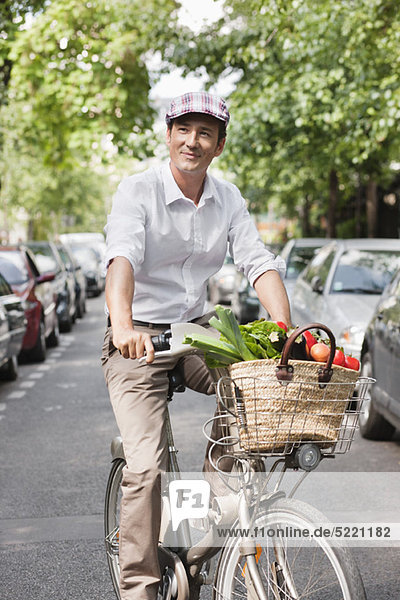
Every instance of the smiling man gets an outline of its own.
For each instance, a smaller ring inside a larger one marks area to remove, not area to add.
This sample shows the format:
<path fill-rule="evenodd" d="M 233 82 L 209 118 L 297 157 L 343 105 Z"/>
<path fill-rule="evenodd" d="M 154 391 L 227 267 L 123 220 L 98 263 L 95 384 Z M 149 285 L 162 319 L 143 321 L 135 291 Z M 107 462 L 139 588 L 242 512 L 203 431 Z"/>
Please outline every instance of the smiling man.
<path fill-rule="evenodd" d="M 192 321 L 207 326 L 211 313 L 207 313 L 207 279 L 220 269 L 224 261 L 228 245 L 236 266 L 246 274 L 272 319 L 290 324 L 289 304 L 281 278 L 284 273 L 284 262 L 265 249 L 238 189 L 233 185 L 208 174 L 207 170 L 213 159 L 222 154 L 230 115 L 223 99 L 204 92 L 186 94 L 173 100 L 166 116 L 167 136 L 170 158 L 167 163 L 124 179 L 117 190 L 105 230 L 107 234 L 107 263 L 106 296 L 108 323 L 102 353 L 102 365 L 117 423 L 121 433 L 126 460 L 122 485 L 123 494 L 120 517 L 121 600 L 156 600 L 160 574 L 157 557 L 157 547 L 160 523 L 160 473 L 166 469 L 167 453 L 164 425 L 169 371 L 180 361 L 187 386 L 203 393 L 213 394 L 213 381 L 203 360 L 197 355 L 155 361 L 151 337 L 169 328 L 171 323 Z M 136 360 L 147 354 L 146 363 Z"/>

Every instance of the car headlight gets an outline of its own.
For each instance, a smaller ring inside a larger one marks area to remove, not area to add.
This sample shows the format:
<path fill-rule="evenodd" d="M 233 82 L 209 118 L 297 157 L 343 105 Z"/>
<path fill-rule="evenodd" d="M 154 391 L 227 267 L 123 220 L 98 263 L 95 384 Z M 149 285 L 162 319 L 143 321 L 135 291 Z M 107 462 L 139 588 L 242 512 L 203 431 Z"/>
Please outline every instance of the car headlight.
<path fill-rule="evenodd" d="M 252 286 L 249 286 L 248 296 L 251 298 L 258 298 L 257 294 L 255 290 Z"/>
<path fill-rule="evenodd" d="M 347 345 L 357 346 L 361 348 L 364 338 L 364 334 L 365 334 L 364 330 L 357 326 L 349 326 L 344 329 L 340 332 L 337 342 L 338 346 Z"/>

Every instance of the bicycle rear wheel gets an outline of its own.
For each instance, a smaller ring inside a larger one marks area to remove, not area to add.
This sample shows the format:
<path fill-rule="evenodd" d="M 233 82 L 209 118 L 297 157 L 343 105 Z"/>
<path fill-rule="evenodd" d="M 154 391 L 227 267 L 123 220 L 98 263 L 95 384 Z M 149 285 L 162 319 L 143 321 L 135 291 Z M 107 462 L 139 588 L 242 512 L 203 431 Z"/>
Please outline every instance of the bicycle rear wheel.
<path fill-rule="evenodd" d="M 113 461 L 112 467 L 109 476 L 106 490 L 104 518 L 105 536 L 105 540 L 108 564 L 116 597 L 120 600 L 119 583 L 120 568 L 119 565 L 119 515 L 122 492 L 121 491 L 122 471 L 126 463 L 123 459 L 118 459 Z"/>
<path fill-rule="evenodd" d="M 312 530 L 316 524 L 330 525 L 328 521 L 321 513 L 305 503 L 292 499 L 281 499 L 266 509 L 262 509 L 254 524 L 263 535 L 263 539 L 257 547 L 257 564 L 264 591 L 264 598 L 275 600 L 366 600 L 363 584 L 355 562 L 347 548 L 330 546 L 326 538 L 302 539 L 302 545 L 292 546 L 283 538 L 273 534 L 278 528 L 282 530 L 286 527 Z M 251 581 L 245 557 L 241 556 L 239 539 L 230 538 L 221 555 L 217 569 L 213 596 L 213 600 L 259 600 Z"/>

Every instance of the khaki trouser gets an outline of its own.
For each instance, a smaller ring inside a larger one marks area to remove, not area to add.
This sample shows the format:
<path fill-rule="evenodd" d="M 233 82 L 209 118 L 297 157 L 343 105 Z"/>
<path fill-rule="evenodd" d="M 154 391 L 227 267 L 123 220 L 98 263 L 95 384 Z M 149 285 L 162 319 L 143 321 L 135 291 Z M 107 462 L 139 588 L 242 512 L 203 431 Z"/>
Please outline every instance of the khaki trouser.
<path fill-rule="evenodd" d="M 121 572 L 120 591 L 122 600 L 152 600 L 156 599 L 160 576 L 157 552 L 161 514 L 161 473 L 167 469 L 167 448 L 164 424 L 166 411 L 168 384 L 167 372 L 177 364 L 178 358 L 161 358 L 150 364 L 130 359 L 124 359 L 112 344 L 112 330 L 107 328 L 102 353 L 102 366 L 116 420 L 120 431 L 127 463 L 123 472 L 120 520 L 120 548 L 119 555 Z M 186 385 L 190 388 L 209 395 L 215 392 L 213 380 L 202 358 L 197 355 L 187 355 L 181 358 Z M 149 332 L 153 337 L 163 330 L 136 326 L 136 330 Z M 211 315 L 206 314 L 195 322 L 206 326 Z M 205 470 L 210 470 L 209 466 L 205 465 Z"/>

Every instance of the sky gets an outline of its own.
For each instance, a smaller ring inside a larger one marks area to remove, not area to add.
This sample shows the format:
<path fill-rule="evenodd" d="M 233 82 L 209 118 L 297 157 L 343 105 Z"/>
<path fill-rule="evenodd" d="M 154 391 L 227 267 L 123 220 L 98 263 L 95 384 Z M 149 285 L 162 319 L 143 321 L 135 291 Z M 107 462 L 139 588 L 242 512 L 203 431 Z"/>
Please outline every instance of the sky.
<path fill-rule="evenodd" d="M 182 7 L 179 13 L 179 20 L 181 24 L 190 27 L 194 33 L 198 32 L 204 24 L 214 22 L 223 16 L 223 4 L 222 0 L 180 0 Z M 190 76 L 183 78 L 181 74 L 181 70 L 176 69 L 168 75 L 164 75 L 156 85 L 152 87 L 151 96 L 153 99 L 160 98 L 169 98 L 191 91 L 198 91 L 202 89 L 203 85 L 201 78 Z M 209 91 L 225 96 L 229 94 L 232 89 L 232 81 L 228 79 L 221 81 Z"/>

